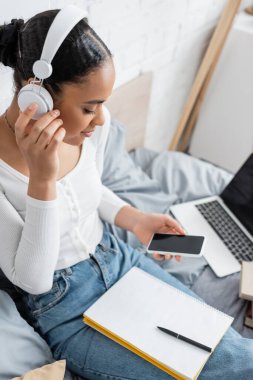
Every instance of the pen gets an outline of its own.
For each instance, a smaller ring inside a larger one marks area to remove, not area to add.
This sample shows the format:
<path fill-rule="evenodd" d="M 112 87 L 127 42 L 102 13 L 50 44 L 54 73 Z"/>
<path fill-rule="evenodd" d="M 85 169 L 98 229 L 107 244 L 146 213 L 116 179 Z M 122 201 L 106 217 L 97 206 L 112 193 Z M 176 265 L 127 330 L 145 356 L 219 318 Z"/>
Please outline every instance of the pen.
<path fill-rule="evenodd" d="M 202 349 L 208 352 L 212 352 L 212 349 L 209 347 L 193 340 L 177 333 L 172 331 L 168 329 L 163 327 L 157 326 L 157 328 L 166 333 L 172 336 L 173 336 L 178 339 L 186 342 Z"/>

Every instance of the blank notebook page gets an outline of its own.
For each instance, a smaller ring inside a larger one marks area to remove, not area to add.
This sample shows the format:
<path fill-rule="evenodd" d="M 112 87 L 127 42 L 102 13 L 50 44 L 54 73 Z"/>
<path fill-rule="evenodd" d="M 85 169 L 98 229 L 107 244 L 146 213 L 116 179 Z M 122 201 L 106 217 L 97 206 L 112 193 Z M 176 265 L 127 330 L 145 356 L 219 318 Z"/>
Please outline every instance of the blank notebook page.
<path fill-rule="evenodd" d="M 187 379 L 194 379 L 205 363 L 210 354 L 203 350 L 160 331 L 156 326 L 162 326 L 210 347 L 215 348 L 227 329 L 231 324 L 233 319 L 225 314 L 182 292 L 138 268 L 134 267 L 128 272 L 94 304 L 83 315 L 95 322 L 138 349 Z"/>

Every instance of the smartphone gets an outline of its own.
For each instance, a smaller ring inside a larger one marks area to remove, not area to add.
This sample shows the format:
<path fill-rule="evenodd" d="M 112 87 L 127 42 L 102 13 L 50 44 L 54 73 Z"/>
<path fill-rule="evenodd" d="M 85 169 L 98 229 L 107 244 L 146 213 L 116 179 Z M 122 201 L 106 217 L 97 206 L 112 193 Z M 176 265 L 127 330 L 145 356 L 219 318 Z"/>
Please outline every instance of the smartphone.
<path fill-rule="evenodd" d="M 200 257 L 202 254 L 202 248 L 205 240 L 204 236 L 188 235 L 164 234 L 155 233 L 148 246 L 148 252 L 152 253 L 157 252 L 160 254 L 169 254 L 182 256 L 193 257 Z"/>

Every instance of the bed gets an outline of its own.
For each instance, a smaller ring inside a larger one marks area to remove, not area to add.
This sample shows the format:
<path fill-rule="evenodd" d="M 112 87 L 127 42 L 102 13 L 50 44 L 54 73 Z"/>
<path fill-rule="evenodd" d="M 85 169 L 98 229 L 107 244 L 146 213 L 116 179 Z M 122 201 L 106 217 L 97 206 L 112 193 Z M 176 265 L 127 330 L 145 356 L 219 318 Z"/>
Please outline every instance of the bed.
<path fill-rule="evenodd" d="M 108 152 L 115 151 L 115 145 L 119 146 L 120 142 L 126 141 L 126 147 L 134 150 L 127 153 L 121 151 L 125 148 L 117 149 L 117 156 L 112 160 L 109 154 L 105 155 L 105 168 L 103 178 L 105 184 L 110 187 L 122 198 L 138 208 L 153 212 L 169 212 L 169 208 L 172 204 L 184 201 L 191 200 L 214 194 L 219 194 L 231 178 L 231 174 L 215 166 L 178 152 L 165 152 L 159 153 L 143 148 L 145 133 L 145 118 L 142 119 L 143 124 L 139 124 L 138 136 L 143 136 L 138 141 L 131 140 L 131 136 L 135 136 L 135 125 L 130 118 L 134 118 L 133 113 L 126 110 L 122 114 L 126 116 L 120 120 L 119 95 L 115 93 L 118 98 L 116 103 L 112 97 L 109 107 L 113 116 L 118 117 L 119 121 L 113 119 L 112 128 L 113 132 L 107 148 Z M 253 338 L 253 329 L 246 327 L 243 323 L 248 302 L 239 298 L 239 292 L 240 272 L 223 278 L 218 278 L 211 269 L 204 258 L 196 259 L 185 259 L 179 264 L 174 261 L 161 264 L 171 273 L 177 277 L 211 305 L 227 313 L 235 318 L 233 327 L 245 337 Z M 151 86 L 151 73 L 142 75 L 143 93 L 139 89 L 135 95 L 134 89 L 138 89 L 138 78 L 124 86 L 124 96 L 127 100 L 130 96 L 133 105 L 138 104 L 138 110 L 147 108 L 149 91 L 146 90 Z M 138 247 L 138 243 L 131 234 L 113 228 L 114 232 L 132 244 Z"/>
<path fill-rule="evenodd" d="M 145 136 L 146 117 L 148 106 L 149 90 L 152 84 L 152 73 L 147 73 L 125 85 L 123 96 L 121 99 L 121 90 L 115 91 L 108 106 L 113 116 L 117 118 L 112 121 L 112 130 L 105 157 L 103 182 L 122 198 L 134 206 L 147 211 L 169 213 L 169 207 L 173 204 L 196 199 L 215 194 L 219 194 L 226 185 L 232 178 L 231 174 L 215 166 L 185 154 L 177 152 L 164 152 L 160 153 L 143 148 Z M 174 261 L 160 264 L 168 271 L 178 278 L 211 305 L 234 317 L 233 327 L 243 336 L 253 338 L 253 329 L 244 326 L 244 318 L 248 302 L 239 298 L 239 292 L 240 272 L 223 278 L 218 278 L 211 269 L 204 258 L 184 258 L 182 263 L 178 264 Z M 116 228 L 110 228 L 122 238 L 141 250 L 136 240 L 130 233 L 126 233 Z M 138 141 L 135 137 L 136 133 L 136 121 L 134 113 L 137 104 L 142 117 L 138 126 Z M 123 110 L 124 99 L 131 99 L 131 102 L 127 102 Z M 109 152 L 113 152 L 116 156 L 112 161 Z M 121 149 L 115 149 L 121 144 Z M 124 141 L 126 148 L 124 152 Z M 136 92 L 136 97 L 132 96 Z"/>
<path fill-rule="evenodd" d="M 106 105 L 110 110 L 112 117 L 111 129 L 106 147 L 102 182 L 122 198 L 134 206 L 146 211 L 168 213 L 171 205 L 180 202 L 219 193 L 231 178 L 230 174 L 214 166 L 179 152 L 157 152 L 144 148 L 145 130 L 148 114 L 149 99 L 152 82 L 152 73 L 146 73 L 115 90 L 110 100 Z M 33 369 L 54 361 L 46 343 L 21 316 L 14 302 L 18 303 L 14 292 L 10 291 L 10 285 L 0 274 L 0 341 L 5 343 L 0 345 L 0 380 L 7 380 Z M 253 331 L 243 325 L 243 321 L 247 304 L 238 297 L 239 285 L 239 273 L 220 279 L 216 277 L 203 257 L 198 259 L 184 258 L 183 262 L 179 264 L 173 260 L 159 263 L 164 269 L 173 274 L 204 299 L 209 304 L 235 317 L 234 326 L 242 335 L 253 338 Z M 145 249 L 131 233 L 109 225 L 104 226 L 109 229 L 144 253 Z M 66 371 L 64 380 L 79 379 Z M 58 379 L 54 376 L 52 380 L 63 380 L 62 371 Z"/>

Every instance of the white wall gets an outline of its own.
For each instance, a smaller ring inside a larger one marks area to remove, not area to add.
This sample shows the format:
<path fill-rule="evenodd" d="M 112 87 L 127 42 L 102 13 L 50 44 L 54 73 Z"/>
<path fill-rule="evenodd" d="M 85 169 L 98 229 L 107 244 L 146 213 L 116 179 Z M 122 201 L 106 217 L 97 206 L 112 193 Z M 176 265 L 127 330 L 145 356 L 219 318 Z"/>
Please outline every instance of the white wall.
<path fill-rule="evenodd" d="M 235 173 L 253 150 L 253 117 L 252 110 L 253 88 L 253 78 L 252 74 L 253 60 L 253 17 L 245 12 L 240 12 L 236 17 L 233 27 L 231 30 L 209 84 L 194 131 L 191 141 L 190 148 L 190 153 L 195 156 L 202 158 Z"/>
<path fill-rule="evenodd" d="M 51 8 L 60 8 L 67 4 L 75 4 L 88 10 L 90 24 L 108 45 L 114 55 L 117 74 L 116 87 L 124 83 L 145 71 L 150 70 L 154 72 L 154 78 L 146 138 L 146 146 L 156 150 L 166 149 L 172 136 L 198 67 L 214 27 L 227 0 L 68 0 L 9 0 L 1 7 L 0 24 L 13 18 L 27 18 L 43 10 Z M 4 110 L 8 104 L 11 92 L 11 70 L 4 68 L 0 70 L 0 111 Z M 248 0 L 243 0 L 242 7 L 252 3 Z"/>

